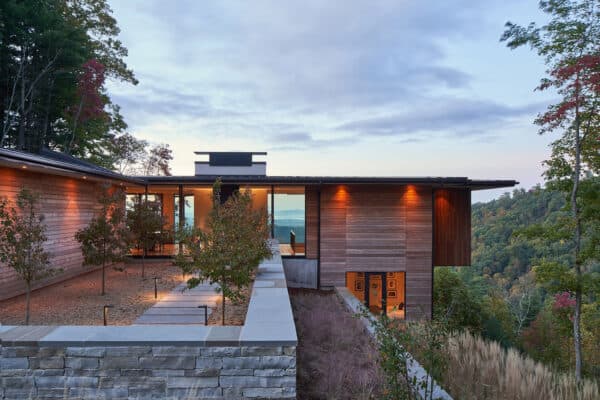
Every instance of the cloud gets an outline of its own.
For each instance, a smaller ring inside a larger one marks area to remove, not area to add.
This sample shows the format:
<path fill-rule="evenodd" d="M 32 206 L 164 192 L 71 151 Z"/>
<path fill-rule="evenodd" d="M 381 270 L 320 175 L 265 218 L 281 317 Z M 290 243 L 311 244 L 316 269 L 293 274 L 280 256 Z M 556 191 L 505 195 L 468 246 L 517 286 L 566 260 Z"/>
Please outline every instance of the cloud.
<path fill-rule="evenodd" d="M 333 146 L 342 146 L 357 143 L 360 139 L 356 136 L 347 136 L 328 138 L 314 138 L 311 134 L 304 132 L 290 132 L 286 133 L 277 134 L 271 137 L 271 141 L 273 144 L 268 150 L 285 150 L 292 151 L 321 149 Z"/>
<path fill-rule="evenodd" d="M 486 135 L 492 130 L 501 126 L 505 127 L 517 118 L 529 115 L 540 108 L 540 104 L 534 104 L 517 107 L 511 107 L 487 100 L 443 99 L 431 99 L 429 104 L 418 104 L 407 110 L 377 117 L 362 119 L 344 123 L 338 126 L 337 130 L 345 132 L 353 132 L 361 135 L 376 136 L 410 136 L 424 132 L 443 132 L 448 133 L 452 136 L 471 136 Z"/>
<path fill-rule="evenodd" d="M 420 143 L 424 133 L 440 136 L 491 137 L 490 129 L 508 123 L 532 111 L 528 108 L 508 105 L 488 94 L 479 100 L 472 100 L 476 81 L 468 61 L 458 63 L 449 61 L 447 43 L 468 41 L 480 34 L 488 3 L 457 0 L 429 4 L 399 0 L 326 2 L 319 0 L 287 1 L 220 1 L 202 2 L 190 1 L 134 0 L 112 4 L 122 30 L 122 38 L 129 51 L 128 61 L 138 75 L 141 84 L 134 88 L 113 82 L 108 89 L 133 131 L 153 137 L 162 137 L 155 127 L 170 124 L 172 131 L 204 144 L 217 140 L 235 147 L 248 141 L 278 150 L 300 150 L 353 145 L 373 137 L 393 137 L 395 143 Z"/>
<path fill-rule="evenodd" d="M 158 53 L 163 55 L 153 69 L 163 68 L 161 76 L 166 87 L 173 82 L 212 97 L 217 92 L 223 99 L 257 101 L 268 107 L 313 110 L 310 105 L 332 108 L 382 104 L 405 99 L 425 89 L 438 87 L 459 88 L 467 86 L 470 81 L 469 74 L 444 63 L 445 53 L 439 41 L 463 37 L 471 30 L 479 8 L 468 2 L 439 3 L 432 7 L 396 0 L 372 2 L 351 1 L 342 3 L 315 1 L 290 2 L 168 2 L 160 1 L 146 2 L 139 8 L 133 3 L 125 10 L 142 14 L 139 29 L 154 39 L 144 50 L 155 63 Z M 131 56 L 135 53 L 138 39 L 128 43 Z"/>

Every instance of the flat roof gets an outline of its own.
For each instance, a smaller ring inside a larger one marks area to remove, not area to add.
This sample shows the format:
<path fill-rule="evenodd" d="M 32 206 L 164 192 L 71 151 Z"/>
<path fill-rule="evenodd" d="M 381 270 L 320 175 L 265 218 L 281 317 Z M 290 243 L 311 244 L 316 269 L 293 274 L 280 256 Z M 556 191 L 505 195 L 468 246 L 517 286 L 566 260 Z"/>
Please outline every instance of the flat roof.
<path fill-rule="evenodd" d="M 389 177 L 329 176 L 288 176 L 232 175 L 223 176 L 211 175 L 200 175 L 196 176 L 146 176 L 142 177 L 148 184 L 157 185 L 190 184 L 211 184 L 219 177 L 223 183 L 235 184 L 280 185 L 328 185 L 351 184 L 413 184 L 440 187 L 468 188 L 472 190 L 481 190 L 508 187 L 512 187 L 520 182 L 513 180 L 475 180 L 464 177 Z"/>
<path fill-rule="evenodd" d="M 434 187 L 467 188 L 473 190 L 480 190 L 512 187 L 520 183 L 514 180 L 476 180 L 465 177 L 406 177 L 392 176 L 388 177 L 348 176 L 279 176 L 257 175 L 223 175 L 159 176 L 127 176 L 65 154 L 48 150 L 44 150 L 39 154 L 7 149 L 0 149 L 0 165 L 5 165 L 15 168 L 19 168 L 24 165 L 31 166 L 32 170 L 45 173 L 74 175 L 81 174 L 92 177 L 98 177 L 141 185 L 149 184 L 154 185 L 194 184 L 211 185 L 219 177 L 223 183 L 235 184 L 276 185 L 311 185 L 370 184 L 425 185 Z"/>

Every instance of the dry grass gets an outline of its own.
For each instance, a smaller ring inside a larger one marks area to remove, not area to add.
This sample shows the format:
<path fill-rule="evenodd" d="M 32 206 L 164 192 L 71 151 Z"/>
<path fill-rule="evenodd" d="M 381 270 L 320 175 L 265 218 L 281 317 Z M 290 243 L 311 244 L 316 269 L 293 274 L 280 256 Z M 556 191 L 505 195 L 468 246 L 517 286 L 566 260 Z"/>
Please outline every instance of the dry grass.
<path fill-rule="evenodd" d="M 35 291 L 31 295 L 31 325 L 103 325 L 103 306 L 107 304 L 115 305 L 109 312 L 108 325 L 129 325 L 156 302 L 154 298 L 154 276 L 158 277 L 158 301 L 183 281 L 181 271 L 169 261 L 146 262 L 145 272 L 147 279 L 141 280 L 141 264 L 135 263 L 125 265 L 125 269 L 121 271 L 110 267 L 106 267 L 106 295 L 100 295 L 101 279 L 101 270 L 96 270 Z M 25 296 L 20 296 L 0 302 L 0 323 L 7 325 L 20 325 L 24 323 L 25 309 Z"/>
<path fill-rule="evenodd" d="M 449 339 L 449 362 L 447 372 L 444 378 L 444 387 L 454 398 L 467 399 L 504 399 L 587 400 L 600 399 L 600 393 L 597 383 L 587 380 L 578 388 L 573 376 L 554 372 L 543 365 L 532 360 L 522 355 L 514 349 L 504 350 L 498 343 L 487 341 L 465 332 Z"/>
<path fill-rule="evenodd" d="M 290 289 L 290 295 L 299 341 L 297 352 L 297 387 L 298 399 L 379 399 L 383 381 L 378 362 L 378 352 L 360 320 L 351 315 L 333 292 L 322 292 L 311 290 Z"/>

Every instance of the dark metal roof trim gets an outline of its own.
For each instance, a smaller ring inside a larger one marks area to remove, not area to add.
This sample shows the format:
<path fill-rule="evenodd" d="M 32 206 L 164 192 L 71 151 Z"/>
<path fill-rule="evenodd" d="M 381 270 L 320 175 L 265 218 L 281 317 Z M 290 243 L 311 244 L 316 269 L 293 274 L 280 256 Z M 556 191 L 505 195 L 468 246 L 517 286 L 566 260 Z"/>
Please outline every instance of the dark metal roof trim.
<path fill-rule="evenodd" d="M 41 166 L 54 168 L 65 171 L 81 173 L 87 175 L 111 179 L 124 182 L 140 184 L 145 184 L 144 179 L 130 176 L 126 176 L 96 165 L 76 158 L 68 155 L 48 150 L 42 150 L 40 154 L 30 153 L 16 150 L 0 148 L 0 160 L 3 158 L 15 162 L 19 162 L 28 163 Z"/>
<path fill-rule="evenodd" d="M 195 151 L 194 154 L 199 155 L 221 154 L 241 154 L 248 153 L 254 155 L 267 155 L 267 152 L 239 152 L 219 151 Z"/>
<path fill-rule="evenodd" d="M 272 176 L 238 175 L 219 176 L 215 175 L 203 175 L 201 176 L 148 176 L 142 177 L 150 184 L 160 185 L 177 184 L 211 184 L 219 177 L 223 183 L 256 184 L 303 184 L 316 185 L 339 184 L 419 184 L 440 187 L 462 187 L 474 190 L 498 188 L 515 186 L 519 182 L 512 180 L 472 180 L 465 177 L 343 177 L 321 176 Z"/>

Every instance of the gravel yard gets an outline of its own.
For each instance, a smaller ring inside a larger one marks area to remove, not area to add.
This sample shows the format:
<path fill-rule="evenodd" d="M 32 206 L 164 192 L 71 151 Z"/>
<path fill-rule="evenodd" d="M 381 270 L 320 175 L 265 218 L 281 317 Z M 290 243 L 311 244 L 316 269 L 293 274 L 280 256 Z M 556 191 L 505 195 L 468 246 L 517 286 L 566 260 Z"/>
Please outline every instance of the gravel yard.
<path fill-rule="evenodd" d="M 172 265 L 171 260 L 159 261 L 146 262 L 145 272 L 146 280 L 141 279 L 141 263 L 126 263 L 123 271 L 110 267 L 106 267 L 106 295 L 101 296 L 101 270 L 93 271 L 59 283 L 34 291 L 31 296 L 31 325 L 103 325 L 103 305 L 113 305 L 108 314 L 108 325 L 129 325 L 147 309 L 155 303 L 154 294 L 154 276 L 158 277 L 158 301 L 182 281 L 181 269 Z M 25 296 L 23 295 L 0 302 L 0 323 L 4 325 L 20 325 L 24 323 L 25 311 Z"/>
<path fill-rule="evenodd" d="M 226 300 L 225 315 L 225 325 L 235 325 L 239 326 L 244 324 L 250 299 L 252 283 L 242 291 L 244 298 L 237 303 L 233 303 L 229 300 Z M 209 316 L 208 321 L 208 325 L 222 325 L 222 305 L 221 296 L 219 293 L 219 300 L 216 307 Z"/>

